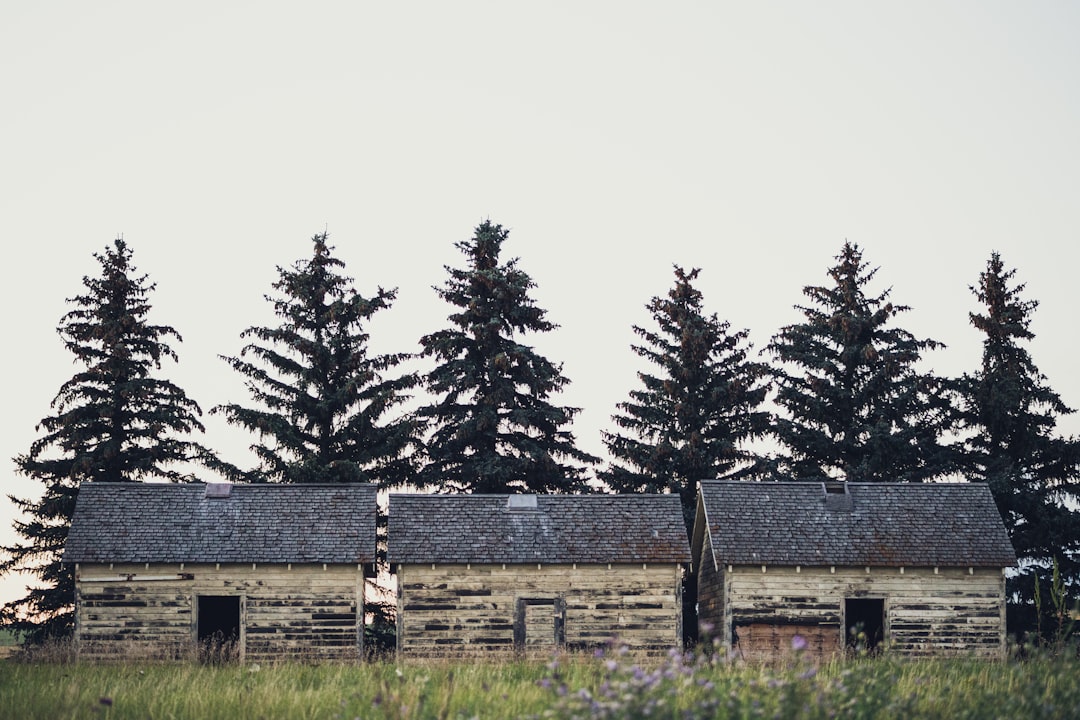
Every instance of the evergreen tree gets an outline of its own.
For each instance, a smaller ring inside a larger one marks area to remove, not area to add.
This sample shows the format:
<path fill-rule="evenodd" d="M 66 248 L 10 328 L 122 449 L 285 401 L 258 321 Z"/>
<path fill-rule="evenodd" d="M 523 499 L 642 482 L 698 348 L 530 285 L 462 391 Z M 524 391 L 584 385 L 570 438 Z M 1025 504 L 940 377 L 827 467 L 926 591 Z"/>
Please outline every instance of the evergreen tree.
<path fill-rule="evenodd" d="M 981 370 L 963 378 L 963 423 L 970 431 L 966 441 L 968 477 L 989 485 L 1021 563 L 1021 573 L 1008 581 L 1016 621 L 1024 630 L 1033 628 L 1034 583 L 1038 577 L 1048 584 L 1055 558 L 1069 586 L 1080 581 L 1080 570 L 1074 558 L 1080 547 L 1080 515 L 1077 506 L 1080 441 L 1055 435 L 1057 418 L 1073 412 L 1048 385 L 1023 344 L 1035 338 L 1029 326 L 1038 302 L 1021 297 L 1026 285 L 1013 283 L 1016 270 L 1006 271 L 998 253 L 994 252 L 972 291 L 986 311 L 969 315 L 972 325 L 984 334 Z M 1050 611 L 1049 599 L 1044 610 Z"/>
<path fill-rule="evenodd" d="M 385 487 L 403 483 L 413 474 L 410 450 L 416 439 L 416 422 L 406 417 L 387 419 L 387 414 L 407 400 L 406 392 L 418 382 L 412 373 L 390 378 L 384 376 L 408 357 L 405 353 L 369 356 L 366 326 L 375 313 L 390 307 L 397 291 L 379 288 L 373 298 L 363 298 L 351 286 L 352 279 L 339 274 L 345 263 L 333 256 L 325 233 L 313 237 L 313 257 L 298 261 L 289 269 L 278 267 L 279 279 L 272 285 L 281 295 L 267 298 L 282 323 L 276 327 L 250 327 L 241 336 L 255 339 L 236 357 L 223 357 L 232 367 L 247 378 L 246 384 L 258 407 L 227 404 L 213 409 L 224 414 L 228 422 L 256 433 L 261 440 L 251 447 L 261 464 L 245 476 L 247 480 L 290 482 L 376 482 Z"/>
<path fill-rule="evenodd" d="M 60 562 L 80 483 L 89 481 L 192 480 L 180 467 L 193 462 L 212 467 L 220 466 L 208 449 L 181 437 L 202 429 L 199 406 L 173 383 L 152 376 L 165 358 L 178 359 L 168 342 L 182 340 L 173 327 L 148 324 L 149 294 L 156 287 L 131 264 L 132 251 L 121 238 L 103 253 L 94 255 L 103 269 L 100 278 L 83 277 L 86 292 L 68 300 L 75 307 L 62 318 L 57 332 L 83 369 L 62 385 L 52 404 L 54 413 L 38 423 L 45 433 L 15 460 L 18 472 L 41 481 L 45 488 L 40 500 L 10 498 L 28 519 L 14 522 L 15 529 L 25 542 L 6 548 L 0 572 L 29 571 L 42 582 L 22 598 L 3 606 L 3 624 L 26 634 L 30 642 L 67 634 L 73 629 L 74 570 Z"/>
<path fill-rule="evenodd" d="M 864 290 L 878 270 L 868 268 L 857 245 L 845 243 L 829 273 L 835 285 L 803 288 L 811 304 L 796 307 L 806 317 L 803 322 L 787 326 L 774 336 L 768 347 L 778 364 L 774 371 L 777 387 L 776 402 L 788 415 L 776 418 L 775 433 L 791 454 L 781 460 L 781 470 L 793 479 L 816 480 L 835 477 L 851 481 L 923 481 L 947 474 L 954 468 L 953 454 L 940 440 L 956 421 L 946 382 L 916 368 L 924 352 L 943 346 L 937 341 L 917 339 L 905 330 L 890 325 L 896 316 L 910 308 L 889 302 L 889 291 L 869 297 Z"/>
<path fill-rule="evenodd" d="M 604 441 L 616 463 L 600 475 L 617 492 L 653 493 L 670 492 L 681 496 L 688 533 L 693 529 L 697 481 L 721 477 L 740 478 L 756 468 L 760 459 L 744 447 L 746 441 L 766 435 L 770 425 L 769 414 L 760 409 L 768 391 L 768 367 L 748 359 L 747 331 L 731 332 L 729 323 L 704 314 L 701 292 L 692 285 L 700 271 L 675 268 L 676 282 L 666 298 L 654 297 L 647 306 L 656 322 L 657 329 L 632 328 L 644 344 L 631 346 L 635 353 L 660 369 L 660 374 L 637 373 L 644 387 L 630 392 L 630 400 L 617 406 L 621 412 L 612 418 L 627 434 L 603 432 Z"/>
<path fill-rule="evenodd" d="M 435 292 L 459 310 L 448 317 L 453 326 L 421 338 L 422 356 L 436 359 L 437 366 L 423 380 L 436 401 L 419 412 L 430 421 L 431 434 L 426 448 L 427 462 L 421 473 L 421 483 L 441 489 L 483 493 L 577 491 L 586 489 L 582 467 L 565 462 L 593 463 L 596 459 L 576 448 L 568 426 L 579 409 L 554 406 L 548 399 L 568 383 L 559 366 L 552 363 L 518 340 L 525 333 L 547 332 L 556 328 L 528 295 L 535 283 L 518 267 L 516 258 L 500 265 L 499 256 L 509 232 L 487 220 L 476 228 L 473 238 L 455 244 L 468 258 L 467 269 L 446 268 L 450 276 L 446 285 Z"/>

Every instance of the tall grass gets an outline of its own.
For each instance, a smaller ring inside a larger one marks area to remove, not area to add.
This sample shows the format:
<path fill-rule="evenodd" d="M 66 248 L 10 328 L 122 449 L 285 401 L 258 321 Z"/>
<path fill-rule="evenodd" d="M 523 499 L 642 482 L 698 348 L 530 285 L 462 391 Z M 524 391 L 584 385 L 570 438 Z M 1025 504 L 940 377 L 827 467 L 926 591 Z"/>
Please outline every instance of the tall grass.
<path fill-rule="evenodd" d="M 796 659 L 780 668 L 729 665 L 719 658 L 674 652 L 663 660 L 640 660 L 613 649 L 597 655 L 567 655 L 545 662 L 490 662 L 414 661 L 394 663 L 253 666 L 139 662 L 115 664 L 0 662 L 0 718 L 94 718 L 98 719 L 247 718 L 349 719 L 354 718 L 832 718 L 1080 718 L 1080 664 L 1074 658 L 1048 657 L 998 663 L 963 660 L 904 660 L 886 657 L 815 665 Z"/>

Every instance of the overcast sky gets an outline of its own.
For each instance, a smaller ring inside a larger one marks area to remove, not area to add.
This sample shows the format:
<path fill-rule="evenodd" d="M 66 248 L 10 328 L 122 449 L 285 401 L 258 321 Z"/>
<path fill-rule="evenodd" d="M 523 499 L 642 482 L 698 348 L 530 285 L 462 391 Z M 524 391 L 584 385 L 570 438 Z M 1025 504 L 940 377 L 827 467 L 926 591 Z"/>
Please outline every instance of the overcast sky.
<path fill-rule="evenodd" d="M 912 333 L 948 344 L 926 360 L 942 375 L 975 369 L 981 341 L 966 317 L 977 306 L 969 290 L 994 249 L 1041 304 L 1034 321 L 1034 360 L 1069 405 L 1080 406 L 1076 327 L 1080 162 L 1080 5 L 1067 2 L 568 2 L 503 2 L 99 2 L 9 3 L 0 15 L 0 233 L 6 248 L 1 292 L 5 331 L 0 458 L 26 453 L 58 387 L 77 370 L 54 330 L 85 275 L 99 273 L 93 256 L 122 233 L 138 267 L 157 283 L 150 320 L 181 332 L 180 361 L 162 370 L 204 408 L 248 399 L 240 379 L 216 356 L 239 352 L 244 327 L 273 322 L 264 297 L 280 266 L 310 255 L 310 236 L 326 229 L 361 293 L 397 286 L 400 299 L 371 326 L 376 351 L 416 351 L 418 338 L 443 326 L 451 309 L 431 290 L 465 260 L 453 246 L 486 217 L 512 230 L 504 251 L 537 281 L 534 297 L 560 328 L 534 342 L 573 382 L 557 403 L 584 408 L 573 427 L 582 448 L 603 456 L 600 431 L 636 383 L 631 325 L 651 322 L 643 305 L 672 286 L 672 264 L 699 268 L 706 307 L 763 346 L 778 327 L 797 321 L 802 286 L 821 283 L 845 239 L 857 242 L 879 271 L 875 287 L 914 309 L 898 319 Z M 251 438 L 208 417 L 204 443 L 241 465 Z M 19 497 L 37 497 L 41 485 L 16 475 L 9 462 L 3 489 Z M 0 501 L 0 543 L 12 543 L 14 508 Z M 0 602 L 20 594 L 20 580 L 0 580 Z M 1080 432 L 1075 415 L 1061 429 Z"/>

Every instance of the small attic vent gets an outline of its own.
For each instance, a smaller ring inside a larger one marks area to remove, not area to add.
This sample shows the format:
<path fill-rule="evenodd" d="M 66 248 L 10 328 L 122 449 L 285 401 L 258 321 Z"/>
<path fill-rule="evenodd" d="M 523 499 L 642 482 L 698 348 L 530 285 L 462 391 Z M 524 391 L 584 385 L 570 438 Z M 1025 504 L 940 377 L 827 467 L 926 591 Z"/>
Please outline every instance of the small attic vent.
<path fill-rule="evenodd" d="M 204 498 L 229 498 L 231 494 L 232 484 L 228 483 L 210 483 L 206 485 Z"/>
<path fill-rule="evenodd" d="M 538 508 L 536 495 L 531 494 L 527 495 L 509 495 L 506 508 L 510 511 L 536 511 Z"/>
<path fill-rule="evenodd" d="M 848 491 L 848 487 L 846 482 L 829 481 L 823 483 L 825 506 L 827 510 L 835 512 L 851 512 L 853 509 L 853 500 Z"/>

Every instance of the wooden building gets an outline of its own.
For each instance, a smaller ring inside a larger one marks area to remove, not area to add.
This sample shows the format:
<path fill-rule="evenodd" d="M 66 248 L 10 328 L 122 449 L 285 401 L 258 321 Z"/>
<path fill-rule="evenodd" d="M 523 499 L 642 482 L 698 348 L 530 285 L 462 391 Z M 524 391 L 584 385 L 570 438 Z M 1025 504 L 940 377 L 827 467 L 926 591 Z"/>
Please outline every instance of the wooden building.
<path fill-rule="evenodd" d="M 490 651 L 548 653 L 559 647 L 574 649 L 600 646 L 614 638 L 635 651 L 652 651 L 677 645 L 681 639 L 681 579 L 690 554 L 679 498 L 668 495 L 394 495 L 389 500 L 388 558 L 397 579 L 398 651 L 414 655 L 465 655 Z"/>
<path fill-rule="evenodd" d="M 374 485 L 266 485 L 118 483 L 90 482 L 81 486 L 63 558 L 76 566 L 76 642 L 81 657 L 140 656 L 171 658 L 194 657 L 199 648 L 224 646 L 229 655 L 251 661 L 283 659 L 350 659 L 362 653 L 365 574 L 375 560 L 376 489 Z"/>
<path fill-rule="evenodd" d="M 1005 655 L 1005 568 L 1015 564 L 1015 556 L 988 487 L 984 484 L 829 483 L 704 481 L 700 484 L 693 544 L 700 620 L 730 656 L 754 661 L 772 659 L 791 651 L 794 635 L 803 637 L 811 654 L 824 658 L 852 647 L 874 648 L 880 645 L 905 655 L 968 655 L 998 659 Z"/>

